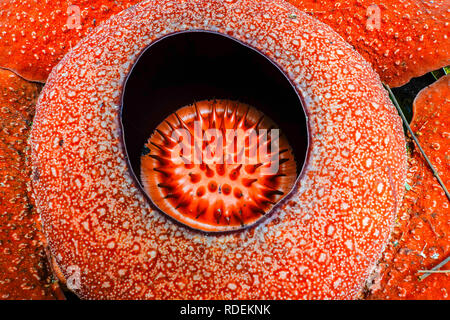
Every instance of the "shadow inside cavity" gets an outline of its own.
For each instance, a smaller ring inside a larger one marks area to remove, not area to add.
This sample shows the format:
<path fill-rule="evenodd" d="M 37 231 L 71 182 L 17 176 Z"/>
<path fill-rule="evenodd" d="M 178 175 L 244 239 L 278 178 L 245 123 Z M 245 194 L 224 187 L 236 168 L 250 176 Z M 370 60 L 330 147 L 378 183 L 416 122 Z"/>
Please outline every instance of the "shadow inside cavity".
<path fill-rule="evenodd" d="M 269 60 L 261 54 L 237 41 L 219 34 L 206 32 L 186 32 L 173 34 L 149 46 L 138 60 L 130 74 L 124 90 L 122 112 L 123 137 L 131 166 L 135 175 L 140 183 L 140 159 L 143 147 L 154 130 L 166 117 L 181 107 L 206 99 L 223 99 L 236 100 L 253 106 L 272 119 L 287 137 L 296 158 L 298 175 L 305 160 L 308 147 L 308 136 L 306 118 L 299 96 L 285 75 Z"/>

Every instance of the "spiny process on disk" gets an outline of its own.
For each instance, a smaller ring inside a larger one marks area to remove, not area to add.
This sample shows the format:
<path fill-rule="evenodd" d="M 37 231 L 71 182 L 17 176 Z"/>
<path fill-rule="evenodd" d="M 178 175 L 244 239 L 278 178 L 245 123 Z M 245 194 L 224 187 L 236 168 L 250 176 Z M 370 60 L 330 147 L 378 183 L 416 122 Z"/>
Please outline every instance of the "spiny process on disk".
<path fill-rule="evenodd" d="M 268 212 L 282 196 L 289 192 L 296 180 L 296 166 L 292 150 L 284 136 L 280 136 L 274 123 L 254 108 L 238 102 L 223 100 L 197 102 L 183 108 L 172 114 L 158 126 L 146 146 L 150 153 L 142 155 L 141 170 L 141 178 L 147 192 L 158 207 L 174 218 L 192 227 L 208 231 L 224 231 L 249 225 L 258 220 Z M 270 135 L 275 132 L 278 137 Z"/>

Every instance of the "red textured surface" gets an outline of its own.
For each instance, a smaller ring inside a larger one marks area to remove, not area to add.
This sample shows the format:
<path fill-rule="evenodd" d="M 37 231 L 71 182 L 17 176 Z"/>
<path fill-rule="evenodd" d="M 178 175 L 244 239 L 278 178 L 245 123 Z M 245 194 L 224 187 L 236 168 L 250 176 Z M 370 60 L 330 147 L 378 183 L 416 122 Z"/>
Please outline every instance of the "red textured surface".
<path fill-rule="evenodd" d="M 369 61 L 380 75 L 382 80 L 392 87 L 400 86 L 408 82 L 410 78 L 416 77 L 449 64 L 450 41 L 446 32 L 450 20 L 449 5 L 447 0 L 431 1 L 398 0 L 379 3 L 380 21 L 380 28 L 371 30 L 366 27 L 368 21 L 372 23 L 374 15 L 369 8 L 374 1 L 364 0 L 326 1 L 310 0 L 306 1 L 288 0 L 296 6 L 332 27 L 362 55 Z M 70 2 L 59 0 L 2 0 L 0 4 L 0 67 L 12 69 L 27 79 L 45 81 L 51 70 L 70 49 L 91 30 L 113 14 L 117 13 L 130 6 L 139 2 L 139 0 L 75 0 Z M 68 11 L 69 5 L 77 5 L 80 9 L 80 28 L 72 27 L 76 21 L 76 10 Z"/>
<path fill-rule="evenodd" d="M 31 80 L 45 82 L 51 70 L 72 47 L 81 39 L 107 18 L 140 1 L 138 0 L 74 0 L 70 1 L 56 0 L 1 0 L 0 5 L 0 67 L 7 68 L 14 71 L 24 78 Z M 77 9 L 69 9 L 69 6 L 78 6 L 80 15 L 77 21 Z"/>
<path fill-rule="evenodd" d="M 448 31 L 450 20 L 450 2 L 446 0 L 423 1 L 411 0 L 393 0 L 376 2 L 371 0 L 287 0 L 291 3 L 323 22 L 329 25 L 357 50 L 373 67 L 379 74 L 382 81 L 393 87 L 398 87 L 408 82 L 411 78 L 419 76 L 450 64 L 450 44 Z M 379 15 L 372 10 L 374 4 L 378 4 Z M 377 17 L 379 17 L 379 28 L 371 28 L 371 26 L 377 27 Z"/>
<path fill-rule="evenodd" d="M 56 297 L 53 289 L 52 278 L 44 248 L 44 240 L 40 230 L 40 222 L 32 201 L 27 190 L 31 168 L 26 164 L 28 135 L 31 129 L 31 123 L 34 113 L 34 107 L 41 86 L 24 81 L 9 71 L 0 70 L 0 299 L 52 299 Z"/>
<path fill-rule="evenodd" d="M 193 105 L 184 107 L 168 117 L 157 127 L 146 145 L 150 153 L 141 157 L 141 178 L 147 192 L 155 204 L 162 210 L 177 220 L 194 228 L 206 231 L 221 231 L 237 229 L 254 223 L 265 216 L 276 203 L 291 190 L 297 177 L 295 160 L 285 136 L 274 137 L 278 142 L 278 147 L 271 152 L 272 139 L 266 130 L 266 137 L 261 130 L 277 129 L 276 125 L 256 109 L 245 104 L 227 100 L 198 101 Z M 260 156 L 262 151 L 269 151 L 266 156 Z M 253 139 L 250 134 L 255 134 Z"/>
<path fill-rule="evenodd" d="M 330 28 L 282 1 L 275 0 L 268 5 L 257 0 L 243 0 L 240 7 L 225 1 L 161 1 L 143 2 L 111 18 L 67 55 L 54 70 L 41 96 L 32 130 L 32 166 L 37 178 L 33 181 L 34 191 L 52 253 L 64 276 L 72 276 L 71 265 L 80 268 L 80 286 L 74 291 L 83 298 L 214 299 L 353 298 L 358 294 L 387 242 L 394 218 L 403 196 L 406 163 L 405 142 L 400 119 L 371 66 Z M 303 100 L 309 123 L 310 148 L 302 175 L 294 190 L 269 218 L 251 228 L 224 234 L 204 234 L 175 223 L 148 203 L 132 178 L 122 143 L 120 129 L 120 102 L 125 79 L 142 51 L 154 42 L 173 32 L 199 29 L 218 32 L 250 46 L 273 61 L 289 79 Z M 180 20 L 179 12 L 186 13 Z"/>
<path fill-rule="evenodd" d="M 403 207 L 399 215 L 393 235 L 380 263 L 379 278 L 368 297 L 372 299 L 441 299 L 450 300 L 450 273 L 442 274 L 432 274 L 423 280 L 418 279 L 422 274 L 418 270 L 429 270 L 450 256 L 450 203 L 416 146 L 409 159 L 408 182 L 412 189 L 406 193 Z M 450 185 L 450 77 L 449 74 L 420 92 L 414 103 L 414 117 L 411 125 L 419 140 L 424 150 L 448 189 Z M 450 270 L 450 263 L 446 263 L 440 270 Z"/>

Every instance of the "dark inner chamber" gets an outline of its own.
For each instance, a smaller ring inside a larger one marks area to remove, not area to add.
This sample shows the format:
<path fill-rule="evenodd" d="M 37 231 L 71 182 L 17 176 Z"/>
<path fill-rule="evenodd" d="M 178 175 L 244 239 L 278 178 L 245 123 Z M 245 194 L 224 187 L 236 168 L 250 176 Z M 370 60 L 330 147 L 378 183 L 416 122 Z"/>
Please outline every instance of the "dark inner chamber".
<path fill-rule="evenodd" d="M 205 32 L 187 32 L 170 35 L 153 44 L 143 53 L 130 74 L 124 90 L 122 110 L 122 119 L 124 140 L 131 165 L 135 175 L 140 182 L 140 159 L 143 146 L 154 130 L 166 117 L 181 107 L 206 99 L 222 99 L 237 100 L 257 108 L 277 123 L 282 132 L 286 135 L 295 155 L 299 174 L 304 163 L 308 146 L 307 124 L 304 111 L 299 97 L 288 79 L 273 63 L 258 52 L 234 40 L 220 34 Z"/>

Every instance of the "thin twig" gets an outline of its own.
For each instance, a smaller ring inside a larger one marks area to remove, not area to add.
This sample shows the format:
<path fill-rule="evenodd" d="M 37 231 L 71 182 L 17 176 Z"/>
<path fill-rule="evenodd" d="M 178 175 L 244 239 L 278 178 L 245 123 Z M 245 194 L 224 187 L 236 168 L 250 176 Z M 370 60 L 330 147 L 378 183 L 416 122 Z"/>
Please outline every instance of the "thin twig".
<path fill-rule="evenodd" d="M 440 185 L 444 191 L 444 192 L 450 202 L 450 195 L 446 187 L 426 154 L 422 148 L 418 140 L 410 126 L 397 101 L 389 86 L 385 84 L 383 84 L 386 89 L 403 121 L 405 126 L 406 126 L 414 141 L 418 147 L 421 153 L 429 166 Z"/>
<path fill-rule="evenodd" d="M 423 280 L 427 277 L 433 273 L 446 273 L 450 272 L 450 270 L 438 270 L 442 267 L 449 262 L 450 262 L 450 256 L 430 270 L 420 270 L 417 272 L 422 273 L 426 273 L 418 278 L 420 279 L 418 280 Z"/>

